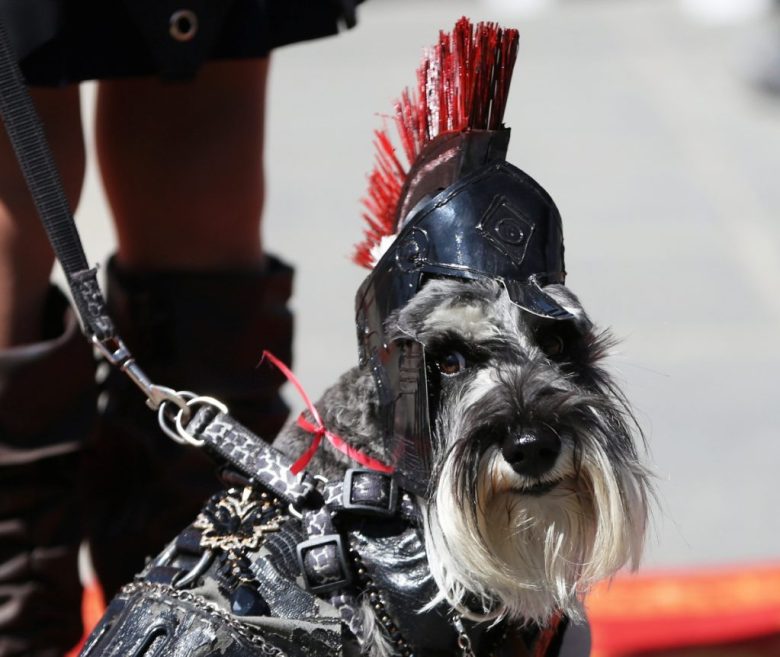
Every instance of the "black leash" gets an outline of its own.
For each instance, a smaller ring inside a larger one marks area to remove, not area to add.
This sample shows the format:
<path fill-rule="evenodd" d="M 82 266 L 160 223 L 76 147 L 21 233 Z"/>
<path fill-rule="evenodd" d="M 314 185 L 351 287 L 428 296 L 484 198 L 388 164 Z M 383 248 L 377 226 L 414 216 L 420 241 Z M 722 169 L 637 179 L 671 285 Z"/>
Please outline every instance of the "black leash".
<path fill-rule="evenodd" d="M 187 421 L 190 415 L 186 397 L 169 388 L 152 383 L 137 364 L 126 346 L 117 334 L 113 323 L 106 310 L 106 304 L 97 279 L 97 267 L 90 268 L 63 187 L 55 162 L 44 133 L 43 127 L 25 83 L 4 25 L 0 20 L 0 114 L 40 218 L 56 256 L 64 271 L 84 333 L 110 363 L 123 371 L 148 396 L 147 404 L 153 409 L 159 409 L 167 403 L 176 405 Z"/>
<path fill-rule="evenodd" d="M 43 128 L 21 74 L 4 25 L 0 21 L 0 110 L 8 135 L 37 210 L 55 253 L 65 272 L 86 333 L 101 340 L 108 340 L 115 336 L 113 324 L 107 315 L 97 282 L 96 268 L 90 270 L 53 157 L 44 133 Z"/>
<path fill-rule="evenodd" d="M 152 382 L 139 366 L 115 329 L 97 279 L 97 267 L 90 268 L 41 122 L 24 81 L 4 25 L 0 20 L 0 114 L 36 207 L 56 256 L 64 270 L 84 333 L 105 359 L 125 373 L 147 396 L 147 405 L 158 412 L 158 420 L 164 433 L 178 442 L 203 447 L 218 461 L 226 462 L 251 477 L 257 477 L 263 468 L 269 470 L 268 482 L 279 484 L 271 489 L 294 506 L 299 506 L 316 488 L 307 472 L 295 477 L 289 471 L 290 462 L 261 439 L 227 415 L 227 408 L 218 400 L 172 389 Z"/>
<path fill-rule="evenodd" d="M 24 81 L 4 25 L 0 20 L 0 113 L 37 210 L 54 251 L 66 275 L 84 332 L 106 360 L 124 372 L 147 396 L 147 405 L 158 412 L 159 425 L 164 433 L 178 442 L 204 448 L 217 462 L 226 463 L 250 478 L 263 483 L 269 490 L 295 508 L 303 508 L 317 493 L 314 478 L 305 471 L 297 475 L 291 473 L 292 461 L 232 418 L 224 404 L 213 398 L 175 390 L 151 382 L 116 332 L 97 280 L 97 267 L 90 268 L 41 122 Z"/>
<path fill-rule="evenodd" d="M 291 473 L 292 461 L 230 417 L 225 406 L 216 399 L 153 384 L 137 364 L 117 333 L 106 309 L 106 304 L 97 280 L 97 267 L 90 268 L 42 125 L 31 99 L 4 26 L 0 20 L 0 113 L 36 207 L 55 253 L 66 275 L 84 332 L 107 360 L 127 374 L 148 397 L 147 404 L 158 412 L 160 426 L 165 434 L 179 442 L 205 448 L 217 461 L 226 462 L 250 478 L 261 482 L 276 495 L 295 508 L 302 508 L 316 492 L 316 481 L 305 471 L 297 475 Z"/>

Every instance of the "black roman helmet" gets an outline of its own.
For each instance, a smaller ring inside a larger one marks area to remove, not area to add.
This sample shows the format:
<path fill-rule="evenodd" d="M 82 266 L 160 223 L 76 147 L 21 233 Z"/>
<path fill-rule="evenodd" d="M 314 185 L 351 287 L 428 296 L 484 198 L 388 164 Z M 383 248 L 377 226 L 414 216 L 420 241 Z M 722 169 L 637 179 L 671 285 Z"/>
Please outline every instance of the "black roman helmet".
<path fill-rule="evenodd" d="M 420 343 L 408 337 L 390 339 L 384 330 L 388 315 L 407 304 L 429 278 L 494 279 L 504 286 L 513 302 L 530 313 L 552 319 L 572 319 L 571 315 L 543 290 L 547 284 L 564 283 L 565 273 L 561 218 L 553 200 L 535 180 L 505 160 L 510 131 L 501 124 L 518 42 L 518 31 L 483 23 L 474 26 L 463 17 L 450 34 L 442 33 L 438 44 L 427 54 L 418 73 L 419 87 L 416 94 L 406 90 L 396 108 L 396 124 L 410 167 L 403 167 L 385 130 L 377 132 L 377 161 L 366 201 L 367 239 L 357 247 L 355 261 L 372 269 L 356 294 L 356 321 L 361 365 L 370 367 L 377 388 L 383 418 L 385 460 L 393 467 L 400 485 L 419 495 L 426 495 L 430 480 L 433 451 L 424 349 Z"/>

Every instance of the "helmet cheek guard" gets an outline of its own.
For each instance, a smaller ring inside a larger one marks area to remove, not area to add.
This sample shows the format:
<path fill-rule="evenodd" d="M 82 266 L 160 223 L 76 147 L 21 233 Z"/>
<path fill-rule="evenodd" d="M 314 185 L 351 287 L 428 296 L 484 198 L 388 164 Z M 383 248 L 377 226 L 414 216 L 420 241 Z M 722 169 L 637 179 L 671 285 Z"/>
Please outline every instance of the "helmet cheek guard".
<path fill-rule="evenodd" d="M 551 198 L 531 177 L 502 159 L 482 166 L 425 201 L 418 202 L 393 243 L 360 287 L 355 301 L 361 366 L 370 367 L 377 389 L 384 432 L 385 457 L 395 470 L 399 483 L 416 494 L 426 496 L 436 447 L 433 443 L 424 345 L 409 337 L 389 337 L 386 325 L 389 316 L 404 307 L 417 293 L 428 278 L 444 277 L 468 280 L 491 279 L 503 284 L 513 302 L 530 313 L 552 319 L 573 319 L 572 315 L 544 290 L 544 285 L 564 282 L 563 242 L 560 215 Z"/>

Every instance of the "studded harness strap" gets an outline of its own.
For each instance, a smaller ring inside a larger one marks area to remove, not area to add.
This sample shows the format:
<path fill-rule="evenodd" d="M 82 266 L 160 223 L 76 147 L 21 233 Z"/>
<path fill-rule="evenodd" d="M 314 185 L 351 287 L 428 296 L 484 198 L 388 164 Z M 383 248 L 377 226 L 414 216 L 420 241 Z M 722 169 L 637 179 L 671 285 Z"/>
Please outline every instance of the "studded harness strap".
<path fill-rule="evenodd" d="M 400 489 L 391 475 L 367 469 L 348 469 L 342 481 L 328 482 L 303 471 L 298 476 L 291 473 L 292 460 L 256 437 L 225 413 L 215 413 L 207 407 L 194 416 L 187 430 L 204 442 L 204 448 L 227 461 L 250 479 L 290 504 L 289 509 L 301 519 L 307 539 L 296 544 L 296 553 L 305 590 L 329 601 L 354 636 L 363 636 L 355 584 L 366 584 L 366 566 L 361 559 L 361 542 L 352 531 L 341 531 L 334 525 L 343 518 L 400 519 L 407 525 L 421 526 L 419 511 L 410 494 Z M 413 649 L 387 615 L 380 591 L 376 590 L 370 601 L 387 631 L 404 654 L 411 654 Z M 464 657 L 474 657 L 469 634 L 459 616 L 450 614 L 446 620 L 448 629 L 457 634 L 457 643 Z M 535 647 L 534 654 L 545 655 L 556 633 L 554 623 L 546 632 L 526 633 L 525 639 Z M 352 566 L 364 581 L 355 582 Z"/>
<path fill-rule="evenodd" d="M 317 480 L 305 471 L 296 476 L 291 473 L 293 462 L 285 455 L 257 438 L 228 415 L 215 412 L 208 406 L 197 412 L 186 430 L 198 440 L 204 441 L 204 447 L 229 463 L 252 481 L 260 484 L 288 503 L 292 512 L 300 516 L 308 539 L 297 545 L 297 555 L 306 590 L 319 596 L 326 596 L 354 635 L 359 637 L 362 633 L 356 598 L 349 588 L 353 581 L 348 556 L 341 535 L 334 526 L 333 519 L 337 514 L 359 514 L 377 517 L 392 517 L 399 513 L 406 518 L 416 517 L 416 509 L 408 495 L 403 495 L 403 504 L 399 504 L 399 491 L 396 483 L 390 475 L 366 469 L 349 469 L 341 482 L 326 482 L 321 492 L 316 487 Z"/>
<path fill-rule="evenodd" d="M 360 653 L 356 638 L 364 639 L 370 628 L 361 627 L 360 605 L 369 605 L 382 634 L 401 657 L 524 657 L 550 657 L 555 628 L 546 633 L 503 625 L 492 629 L 470 623 L 442 605 L 422 613 L 419 607 L 436 593 L 420 531 L 421 521 L 414 499 L 388 474 L 365 469 L 350 469 L 341 481 L 329 482 L 305 472 L 291 475 L 292 460 L 254 435 L 214 405 L 204 404 L 186 425 L 187 437 L 231 468 L 236 487 L 213 497 L 195 522 L 185 530 L 114 600 L 84 649 L 83 657 L 110 657 L 193 653 L 229 657 L 272 655 L 276 657 L 327 657 Z"/>

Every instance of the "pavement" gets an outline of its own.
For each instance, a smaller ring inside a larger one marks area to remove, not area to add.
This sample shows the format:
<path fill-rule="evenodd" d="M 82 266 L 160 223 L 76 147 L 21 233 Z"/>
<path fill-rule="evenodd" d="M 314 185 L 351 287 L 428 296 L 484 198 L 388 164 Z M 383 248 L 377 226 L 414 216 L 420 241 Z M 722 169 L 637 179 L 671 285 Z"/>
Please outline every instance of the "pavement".
<path fill-rule="evenodd" d="M 645 563 L 649 569 L 780 561 L 780 439 L 780 183 L 780 100 L 758 94 L 745 79 L 746 66 L 759 40 L 772 32 L 766 22 L 755 17 L 724 25 L 696 22 L 673 0 L 470 1 L 456 0 L 371 0 L 361 7 L 359 28 L 333 39 L 288 47 L 273 54 L 267 119 L 265 236 L 270 249 L 296 264 L 296 372 L 313 398 L 356 360 L 353 296 L 365 272 L 348 260 L 362 229 L 359 203 L 372 162 L 372 135 L 403 86 L 412 83 L 421 51 L 460 16 L 498 20 L 521 30 L 521 45 L 506 120 L 513 130 L 509 159 L 540 181 L 556 200 L 563 215 L 570 285 L 598 323 L 610 327 L 623 340 L 610 361 L 637 411 L 647 439 L 649 459 L 657 475 L 658 500 Z M 93 167 L 78 215 L 90 259 L 97 262 L 115 242 Z M 90 122 L 93 87 L 85 84 L 85 119 Z"/>

